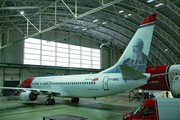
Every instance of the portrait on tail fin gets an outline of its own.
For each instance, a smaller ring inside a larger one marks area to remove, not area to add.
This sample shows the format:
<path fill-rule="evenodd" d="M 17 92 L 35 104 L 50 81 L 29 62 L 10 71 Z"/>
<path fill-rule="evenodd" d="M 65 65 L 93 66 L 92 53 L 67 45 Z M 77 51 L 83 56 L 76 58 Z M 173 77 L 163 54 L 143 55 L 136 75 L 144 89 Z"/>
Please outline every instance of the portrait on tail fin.
<path fill-rule="evenodd" d="M 135 41 L 133 45 L 132 46 L 132 50 L 130 56 L 123 61 L 123 64 L 126 64 L 135 69 L 139 71 L 140 72 L 144 72 L 140 70 L 144 70 L 146 67 L 147 60 L 147 56 L 144 52 L 143 54 L 143 50 L 144 42 L 141 40 L 143 39 L 137 38 L 133 41 Z"/>
<path fill-rule="evenodd" d="M 146 68 L 147 60 L 149 54 L 151 43 L 154 27 L 155 22 L 156 18 L 156 14 L 151 15 L 147 16 L 146 16 L 142 23 L 141 23 L 139 27 L 130 41 L 127 46 L 123 53 L 116 64 L 115 64 L 111 67 L 99 73 L 121 73 L 121 71 L 119 67 L 119 65 L 127 64 L 127 65 L 140 72 L 140 73 L 144 73 Z"/>

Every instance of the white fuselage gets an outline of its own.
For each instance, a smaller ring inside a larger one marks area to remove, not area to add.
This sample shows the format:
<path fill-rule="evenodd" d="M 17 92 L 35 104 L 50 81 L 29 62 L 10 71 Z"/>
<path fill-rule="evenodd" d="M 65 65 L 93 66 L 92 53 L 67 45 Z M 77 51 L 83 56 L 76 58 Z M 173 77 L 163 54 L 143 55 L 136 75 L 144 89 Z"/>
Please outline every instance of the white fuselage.
<path fill-rule="evenodd" d="M 86 98 L 91 97 L 99 97 L 106 96 L 114 94 L 119 93 L 126 91 L 130 89 L 136 88 L 145 84 L 147 84 L 147 80 L 149 78 L 150 74 L 145 74 L 147 77 L 147 79 L 140 80 L 123 80 L 122 77 L 121 73 L 107 73 L 105 74 L 96 74 L 76 75 L 63 76 L 45 77 L 38 77 L 34 79 L 31 83 L 31 88 L 44 89 L 51 91 L 55 91 L 60 93 L 60 96 L 67 97 L 82 97 Z"/>

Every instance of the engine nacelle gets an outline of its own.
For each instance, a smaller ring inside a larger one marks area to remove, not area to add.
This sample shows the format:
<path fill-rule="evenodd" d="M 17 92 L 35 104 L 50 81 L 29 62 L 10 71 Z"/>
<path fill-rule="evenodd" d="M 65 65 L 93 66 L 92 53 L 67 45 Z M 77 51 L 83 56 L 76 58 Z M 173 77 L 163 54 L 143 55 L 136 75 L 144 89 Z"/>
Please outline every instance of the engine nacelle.
<path fill-rule="evenodd" d="M 180 98 L 180 75 L 176 75 L 171 82 L 170 87 L 171 93 L 174 98 Z"/>
<path fill-rule="evenodd" d="M 25 91 L 27 92 L 21 92 L 20 97 L 21 100 L 33 101 L 37 99 L 37 95 L 39 94 L 35 94 L 30 91 Z"/>

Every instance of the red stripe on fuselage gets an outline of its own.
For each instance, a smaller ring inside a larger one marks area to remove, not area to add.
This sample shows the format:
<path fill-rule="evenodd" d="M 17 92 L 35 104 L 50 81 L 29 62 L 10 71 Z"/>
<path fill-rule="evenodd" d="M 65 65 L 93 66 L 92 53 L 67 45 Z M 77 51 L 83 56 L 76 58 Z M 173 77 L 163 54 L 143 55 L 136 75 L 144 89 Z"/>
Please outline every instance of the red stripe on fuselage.
<path fill-rule="evenodd" d="M 30 78 L 26 79 L 23 83 L 23 88 L 31 88 L 31 82 L 32 82 L 34 78 Z"/>
<path fill-rule="evenodd" d="M 150 15 L 145 18 L 141 24 L 141 25 L 153 22 L 155 22 L 156 18 L 156 15 L 158 14 L 152 14 L 154 15 Z"/>
<path fill-rule="evenodd" d="M 166 79 L 165 75 L 159 75 L 161 76 L 151 77 L 151 79 L 150 83 L 149 83 L 145 85 L 140 87 L 140 89 L 149 90 L 169 90 L 168 85 L 167 87 Z M 153 74 L 157 74 L 166 73 L 166 70 L 168 66 L 157 66 L 155 67 L 147 67 L 146 69 L 146 73 L 151 73 L 153 76 Z"/>

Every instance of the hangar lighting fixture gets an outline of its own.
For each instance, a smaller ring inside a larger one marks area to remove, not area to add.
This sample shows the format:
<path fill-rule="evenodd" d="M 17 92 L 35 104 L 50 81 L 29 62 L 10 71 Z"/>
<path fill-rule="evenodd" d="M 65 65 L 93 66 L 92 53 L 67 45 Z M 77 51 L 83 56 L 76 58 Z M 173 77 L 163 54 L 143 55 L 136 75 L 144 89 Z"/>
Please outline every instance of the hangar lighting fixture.
<path fill-rule="evenodd" d="M 160 4 L 156 4 L 155 7 L 158 7 L 164 5 L 163 3 L 158 3 Z"/>
<path fill-rule="evenodd" d="M 99 20 L 95 19 L 97 20 L 93 20 L 93 22 L 97 22 Z"/>
<path fill-rule="evenodd" d="M 24 13 L 24 11 L 19 12 L 23 15 Z"/>
<path fill-rule="evenodd" d="M 128 14 L 128 16 L 131 16 L 133 14 Z"/>
<path fill-rule="evenodd" d="M 165 49 L 165 51 L 168 51 L 168 49 Z"/>
<path fill-rule="evenodd" d="M 128 15 L 124 15 L 124 17 L 128 17 Z"/>
<path fill-rule="evenodd" d="M 83 31 L 88 30 L 86 29 L 88 28 L 84 28 L 84 29 L 81 30 Z"/>
<path fill-rule="evenodd" d="M 123 13 L 124 11 L 125 10 L 120 10 L 119 13 Z"/>
<path fill-rule="evenodd" d="M 80 27 L 76 26 L 73 28 L 76 29 Z"/>
<path fill-rule="evenodd" d="M 103 24 L 107 24 L 107 22 L 103 22 L 102 24 L 105 25 Z"/>
<path fill-rule="evenodd" d="M 150 3 L 154 1 L 155 0 L 149 0 L 146 2 Z"/>

